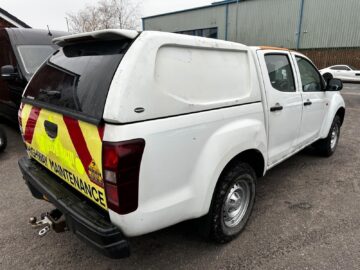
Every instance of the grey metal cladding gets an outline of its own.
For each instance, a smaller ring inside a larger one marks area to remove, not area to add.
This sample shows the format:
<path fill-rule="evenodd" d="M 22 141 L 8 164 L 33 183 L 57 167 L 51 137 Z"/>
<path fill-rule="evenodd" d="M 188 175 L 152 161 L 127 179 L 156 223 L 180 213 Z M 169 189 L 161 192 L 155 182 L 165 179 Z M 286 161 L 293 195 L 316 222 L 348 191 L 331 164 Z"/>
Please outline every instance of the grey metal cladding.
<path fill-rule="evenodd" d="M 221 5 L 219 6 L 211 6 L 206 8 L 200 9 L 196 9 L 184 12 L 178 13 L 174 13 L 157 17 L 152 17 L 144 19 L 145 30 L 155 30 L 171 32 L 175 32 L 189 30 L 201 29 L 205 28 L 218 27 L 218 39 L 225 39 L 225 6 Z"/>
<path fill-rule="evenodd" d="M 355 0 L 306 0 L 304 6 L 304 14 L 301 37 L 300 48 L 323 48 L 346 47 L 360 47 L 360 18 L 359 14 L 360 10 L 360 0 Z"/>
<path fill-rule="evenodd" d="M 209 6 L 150 17 L 144 19 L 145 29 L 174 32 L 213 27 L 218 27 L 218 38 L 242 43 L 248 45 L 266 45 L 300 49 L 323 48 L 356 47 L 360 47 L 360 0 L 355 0 L 241 0 L 239 4 L 232 2 L 215 6 Z M 228 12 L 225 11 L 228 5 Z"/>

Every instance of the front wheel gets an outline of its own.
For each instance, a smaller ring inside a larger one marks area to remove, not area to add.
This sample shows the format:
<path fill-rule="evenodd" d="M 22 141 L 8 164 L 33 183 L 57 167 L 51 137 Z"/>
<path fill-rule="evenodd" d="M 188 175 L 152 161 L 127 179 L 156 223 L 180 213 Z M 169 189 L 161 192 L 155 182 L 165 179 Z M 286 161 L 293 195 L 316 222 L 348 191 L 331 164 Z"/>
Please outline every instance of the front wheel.
<path fill-rule="evenodd" d="M 335 151 L 337 147 L 340 136 L 341 121 L 339 116 L 337 114 L 334 119 L 331 127 L 327 137 L 316 142 L 314 145 L 317 149 L 319 153 L 320 154 L 326 157 L 330 157 Z"/>
<path fill-rule="evenodd" d="M 244 228 L 249 218 L 252 211 L 255 199 L 255 191 L 256 175 L 253 169 L 246 163 L 239 163 L 228 169 L 220 178 L 214 193 L 211 207 L 209 213 L 206 217 L 206 226 L 209 230 L 209 237 L 216 242 L 221 243 L 225 243 L 234 239 Z"/>

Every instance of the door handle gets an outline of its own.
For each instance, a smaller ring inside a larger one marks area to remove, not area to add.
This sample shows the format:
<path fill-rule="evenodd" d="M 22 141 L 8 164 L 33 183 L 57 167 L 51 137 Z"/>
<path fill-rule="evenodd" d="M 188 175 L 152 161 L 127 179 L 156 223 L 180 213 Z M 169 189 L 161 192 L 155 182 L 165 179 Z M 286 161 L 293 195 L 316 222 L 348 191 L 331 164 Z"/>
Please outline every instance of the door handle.
<path fill-rule="evenodd" d="M 57 137 L 58 131 L 58 126 L 55 124 L 49 121 L 45 120 L 44 123 L 45 130 L 47 134 L 51 139 L 55 139 Z"/>
<path fill-rule="evenodd" d="M 304 106 L 308 106 L 312 105 L 312 102 L 310 100 L 306 100 L 308 101 L 304 102 Z"/>
<path fill-rule="evenodd" d="M 270 110 L 272 112 L 280 111 L 283 110 L 283 106 L 282 106 L 278 103 L 276 103 L 275 106 L 271 107 Z"/>

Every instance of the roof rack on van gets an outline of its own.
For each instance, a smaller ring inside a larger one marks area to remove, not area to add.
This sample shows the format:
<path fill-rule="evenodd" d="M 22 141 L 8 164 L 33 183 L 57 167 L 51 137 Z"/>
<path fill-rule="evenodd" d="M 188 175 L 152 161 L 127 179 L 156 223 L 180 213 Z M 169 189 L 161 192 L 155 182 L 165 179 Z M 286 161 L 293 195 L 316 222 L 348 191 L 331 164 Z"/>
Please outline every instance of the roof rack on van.
<path fill-rule="evenodd" d="M 52 40 L 54 44 L 55 44 L 59 46 L 64 46 L 70 44 L 79 42 L 83 42 L 97 40 L 114 40 L 131 39 L 135 39 L 139 34 L 139 32 L 134 30 L 111 29 L 108 29 L 104 30 L 100 30 L 92 32 L 83 33 L 66 36 L 56 38 Z"/>

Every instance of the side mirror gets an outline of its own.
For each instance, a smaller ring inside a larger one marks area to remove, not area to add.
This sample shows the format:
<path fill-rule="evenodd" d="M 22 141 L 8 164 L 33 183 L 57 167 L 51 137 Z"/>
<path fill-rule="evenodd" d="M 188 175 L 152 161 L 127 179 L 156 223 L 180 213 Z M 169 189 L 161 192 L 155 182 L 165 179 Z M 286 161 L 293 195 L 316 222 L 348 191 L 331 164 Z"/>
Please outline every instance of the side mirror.
<path fill-rule="evenodd" d="M 341 91 L 343 88 L 343 82 L 339 79 L 332 79 L 330 80 L 329 81 L 327 85 L 326 90 L 327 91 Z"/>
<path fill-rule="evenodd" d="M 330 73 L 326 73 L 322 75 L 326 83 L 328 84 L 331 79 L 333 79 L 333 75 Z"/>
<path fill-rule="evenodd" d="M 1 77 L 6 80 L 9 80 L 17 78 L 19 75 L 15 70 L 14 66 L 10 65 L 6 65 L 1 67 Z"/>

